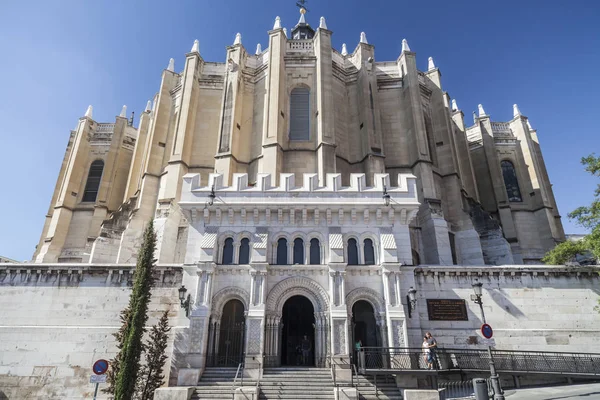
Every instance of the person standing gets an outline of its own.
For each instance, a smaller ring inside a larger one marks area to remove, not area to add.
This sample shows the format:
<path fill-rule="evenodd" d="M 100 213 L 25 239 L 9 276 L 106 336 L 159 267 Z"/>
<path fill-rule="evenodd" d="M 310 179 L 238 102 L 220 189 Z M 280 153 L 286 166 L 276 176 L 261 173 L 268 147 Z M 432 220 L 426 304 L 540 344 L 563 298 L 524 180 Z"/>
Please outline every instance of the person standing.
<path fill-rule="evenodd" d="M 425 336 L 427 343 L 429 352 L 428 359 L 428 365 L 429 369 L 437 369 L 437 365 L 433 363 L 435 363 L 437 359 L 436 354 L 437 346 L 437 342 L 430 332 L 426 332 Z"/>
<path fill-rule="evenodd" d="M 424 336 L 422 345 L 423 357 L 424 362 L 427 367 L 427 369 L 431 369 L 432 364 L 431 363 L 430 357 L 431 351 L 430 351 L 427 337 L 425 337 Z"/>
<path fill-rule="evenodd" d="M 312 346 L 311 342 L 305 334 L 304 336 L 301 344 L 302 354 L 302 361 L 303 365 L 307 365 L 309 361 L 310 353 Z"/>

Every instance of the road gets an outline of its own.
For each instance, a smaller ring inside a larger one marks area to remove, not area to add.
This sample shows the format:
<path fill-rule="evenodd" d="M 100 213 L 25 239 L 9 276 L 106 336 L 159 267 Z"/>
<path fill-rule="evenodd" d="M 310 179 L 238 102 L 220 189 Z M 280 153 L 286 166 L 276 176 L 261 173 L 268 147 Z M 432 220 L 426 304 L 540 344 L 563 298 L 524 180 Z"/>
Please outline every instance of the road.
<path fill-rule="evenodd" d="M 525 389 L 511 390 L 506 390 L 505 397 L 506 395 L 507 400 L 600 400 L 600 383 L 596 383 L 594 384 L 584 384 L 564 386 Z"/>

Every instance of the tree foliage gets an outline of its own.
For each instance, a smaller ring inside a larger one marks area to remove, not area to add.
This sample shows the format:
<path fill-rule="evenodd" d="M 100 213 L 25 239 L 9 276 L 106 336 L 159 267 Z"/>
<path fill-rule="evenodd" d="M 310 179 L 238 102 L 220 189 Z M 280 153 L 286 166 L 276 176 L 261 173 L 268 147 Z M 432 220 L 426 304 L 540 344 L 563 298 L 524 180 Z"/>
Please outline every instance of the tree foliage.
<path fill-rule="evenodd" d="M 156 243 L 156 235 L 151 221 L 145 231 L 142 245 L 137 259 L 132 292 L 130 296 L 126 324 L 122 327 L 123 342 L 118 355 L 119 361 L 118 370 L 115 376 L 114 395 L 114 400 L 131 400 L 135 394 L 136 384 L 140 368 L 140 359 L 144 349 L 143 338 L 148 317 L 148 307 L 154 282 L 152 274 L 154 265 L 154 254 Z"/>
<path fill-rule="evenodd" d="M 569 218 L 577 221 L 578 224 L 590 230 L 591 233 L 578 242 L 567 241 L 559 244 L 553 249 L 546 254 L 542 261 L 547 264 L 564 264 L 574 259 L 578 254 L 591 253 L 596 260 L 600 259 L 600 183 L 594 193 L 594 198 L 592 202 L 589 206 L 582 206 L 567 214 Z M 600 158 L 593 154 L 582 158 L 581 162 L 584 166 L 586 171 L 597 177 L 600 177 Z"/>
<path fill-rule="evenodd" d="M 120 368 L 121 360 L 121 351 L 123 347 L 125 336 L 129 322 L 130 315 L 130 311 L 128 307 L 121 311 L 120 317 L 121 321 L 121 326 L 119 330 L 115 333 L 113 333 L 113 336 L 117 342 L 117 347 L 119 351 L 115 357 L 109 362 L 110 367 L 106 374 L 108 387 L 102 390 L 105 393 L 114 394 L 115 392 L 116 378 L 118 374 Z"/>
<path fill-rule="evenodd" d="M 138 379 L 135 400 L 152 400 L 154 396 L 154 391 L 164 384 L 165 377 L 162 372 L 167 359 L 166 350 L 168 342 L 168 333 L 171 329 L 168 324 L 168 310 L 163 313 L 157 324 L 151 328 L 145 352 L 145 363 L 140 370 Z"/>

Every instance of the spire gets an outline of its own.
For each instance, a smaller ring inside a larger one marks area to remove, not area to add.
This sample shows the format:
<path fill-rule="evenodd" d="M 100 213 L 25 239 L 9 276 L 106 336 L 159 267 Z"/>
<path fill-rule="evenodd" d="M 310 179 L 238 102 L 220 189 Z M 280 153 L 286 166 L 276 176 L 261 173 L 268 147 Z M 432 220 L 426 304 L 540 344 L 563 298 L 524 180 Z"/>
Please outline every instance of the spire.
<path fill-rule="evenodd" d="M 433 58 L 431 57 L 429 57 L 428 60 L 428 71 L 434 70 L 436 68 L 434 62 Z"/>
<path fill-rule="evenodd" d="M 86 117 L 92 119 L 93 119 L 93 109 L 92 105 L 89 105 L 84 115 L 84 117 Z"/>
<path fill-rule="evenodd" d="M 458 111 L 459 109 L 457 105 L 457 103 L 455 99 L 452 99 L 451 105 L 452 111 Z"/>
<path fill-rule="evenodd" d="M 407 41 L 408 40 L 404 39 L 402 41 L 402 52 L 409 51 L 409 52 L 411 51 Z"/>
<path fill-rule="evenodd" d="M 172 58 L 170 58 L 169 63 L 167 69 L 169 71 L 174 72 L 174 59 Z"/>
<path fill-rule="evenodd" d="M 348 55 L 348 53 L 347 48 L 345 43 L 343 43 L 342 48 L 341 54 L 344 56 Z"/>
<path fill-rule="evenodd" d="M 239 33 L 237 33 L 234 41 L 233 45 L 241 45 L 241 34 Z"/>
<path fill-rule="evenodd" d="M 119 116 L 120 117 L 126 118 L 127 116 L 126 117 L 127 111 L 127 106 L 125 105 L 123 105 L 121 112 Z"/>
<path fill-rule="evenodd" d="M 320 19 L 320 23 L 319 28 L 328 30 L 326 23 L 326 21 L 324 17 L 321 17 Z"/>
<path fill-rule="evenodd" d="M 273 30 L 277 29 L 281 29 L 281 20 L 279 16 L 277 16 L 275 20 L 274 27 L 273 25 Z"/>
<path fill-rule="evenodd" d="M 152 107 L 152 103 L 149 99 L 146 105 L 146 107 L 144 111 L 146 112 L 150 112 Z"/>
<path fill-rule="evenodd" d="M 360 43 L 368 44 L 367 38 L 365 32 L 361 32 L 360 37 Z"/>
<path fill-rule="evenodd" d="M 255 54 L 258 55 L 262 53 L 262 50 L 261 45 L 259 42 L 257 45 Z"/>
<path fill-rule="evenodd" d="M 190 52 L 193 53 L 199 53 L 199 40 L 195 39 L 194 42 L 193 46 Z"/>
<path fill-rule="evenodd" d="M 517 104 L 514 104 L 513 107 L 513 115 L 514 117 L 521 116 L 521 113 L 519 109 Z"/>
<path fill-rule="evenodd" d="M 301 8 L 300 11 L 300 17 L 298 22 L 298 26 L 300 24 L 306 24 L 305 16 L 306 10 L 303 8 Z"/>
<path fill-rule="evenodd" d="M 482 117 L 487 116 L 483 107 L 480 103 L 478 106 L 478 109 L 479 117 Z"/>

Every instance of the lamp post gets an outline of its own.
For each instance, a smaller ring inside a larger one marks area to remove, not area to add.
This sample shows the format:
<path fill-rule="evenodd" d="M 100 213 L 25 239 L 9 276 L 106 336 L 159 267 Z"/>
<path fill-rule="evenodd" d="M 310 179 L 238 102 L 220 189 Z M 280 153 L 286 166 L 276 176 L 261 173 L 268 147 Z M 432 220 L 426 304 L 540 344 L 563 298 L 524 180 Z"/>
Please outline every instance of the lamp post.
<path fill-rule="evenodd" d="M 187 290 L 183 284 L 178 290 L 179 297 L 181 308 L 185 309 L 186 315 L 187 318 L 189 315 L 190 308 L 191 302 L 191 296 L 192 295 L 188 294 L 186 299 L 185 295 L 187 291 Z"/>
<path fill-rule="evenodd" d="M 494 390 L 494 400 L 505 400 L 500 384 L 499 377 L 497 374 L 495 364 L 492 353 L 490 344 L 488 346 L 488 351 L 490 370 L 490 378 L 493 390 Z M 475 303 L 479 305 L 482 317 L 483 323 L 486 324 L 485 314 L 484 312 L 482 298 L 482 291 L 483 283 L 476 281 L 472 285 L 474 292 L 472 299 Z"/>
<path fill-rule="evenodd" d="M 412 287 L 411 287 L 408 292 L 407 296 L 408 314 L 409 318 L 413 317 L 412 316 L 412 312 L 415 310 L 417 301 L 416 296 L 417 290 Z"/>

